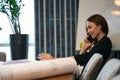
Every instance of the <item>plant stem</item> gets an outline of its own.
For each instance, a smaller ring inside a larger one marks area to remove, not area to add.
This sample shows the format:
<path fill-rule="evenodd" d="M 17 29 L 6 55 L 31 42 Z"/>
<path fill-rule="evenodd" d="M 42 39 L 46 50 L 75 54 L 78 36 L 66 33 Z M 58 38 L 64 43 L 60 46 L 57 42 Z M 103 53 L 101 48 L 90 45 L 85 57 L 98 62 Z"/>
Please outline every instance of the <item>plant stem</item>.
<path fill-rule="evenodd" d="M 8 14 L 7 13 L 8 20 L 10 24 L 13 34 L 15 34 L 12 23 L 10 18 Z"/>

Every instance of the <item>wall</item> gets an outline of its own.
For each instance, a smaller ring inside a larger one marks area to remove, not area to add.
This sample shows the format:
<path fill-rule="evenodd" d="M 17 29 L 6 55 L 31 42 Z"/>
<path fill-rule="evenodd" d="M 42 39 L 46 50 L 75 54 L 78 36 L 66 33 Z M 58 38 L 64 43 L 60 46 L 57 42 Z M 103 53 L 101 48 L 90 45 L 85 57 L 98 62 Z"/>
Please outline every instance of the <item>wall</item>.
<path fill-rule="evenodd" d="M 114 3 L 114 0 L 80 0 L 79 3 L 79 8 L 78 21 L 78 25 L 76 43 L 76 50 L 79 50 L 79 45 L 80 43 L 83 39 L 86 34 L 85 31 L 85 22 L 88 17 L 94 14 L 99 14 L 103 15 L 106 19 L 108 23 L 109 27 L 109 35 L 107 35 L 111 38 L 113 45 L 113 49 L 117 50 L 120 49 L 120 30 L 119 32 L 120 28 L 120 6 L 116 6 Z"/>

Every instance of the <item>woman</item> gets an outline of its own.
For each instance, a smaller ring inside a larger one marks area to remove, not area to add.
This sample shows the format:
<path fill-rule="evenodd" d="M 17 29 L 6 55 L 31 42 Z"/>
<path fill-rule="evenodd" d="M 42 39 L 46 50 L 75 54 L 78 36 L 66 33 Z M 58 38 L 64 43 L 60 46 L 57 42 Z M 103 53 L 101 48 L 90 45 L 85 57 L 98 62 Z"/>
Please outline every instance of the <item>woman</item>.
<path fill-rule="evenodd" d="M 73 56 L 71 57 L 73 58 L 77 61 L 76 62 L 82 66 L 85 66 L 93 54 L 98 53 L 102 54 L 104 59 L 104 63 L 106 61 L 109 56 L 111 52 L 112 45 L 111 40 L 107 37 L 109 29 L 108 30 L 108 25 L 104 17 L 98 14 L 96 14 L 91 16 L 87 19 L 86 24 L 86 30 L 87 34 L 91 35 L 92 38 L 95 39 L 93 42 L 90 42 L 87 38 L 86 36 L 85 39 L 83 41 L 83 45 L 80 52 L 81 54 Z M 54 57 L 53 57 L 49 54 L 41 54 L 40 57 L 41 60 L 45 60 L 54 59 Z"/>

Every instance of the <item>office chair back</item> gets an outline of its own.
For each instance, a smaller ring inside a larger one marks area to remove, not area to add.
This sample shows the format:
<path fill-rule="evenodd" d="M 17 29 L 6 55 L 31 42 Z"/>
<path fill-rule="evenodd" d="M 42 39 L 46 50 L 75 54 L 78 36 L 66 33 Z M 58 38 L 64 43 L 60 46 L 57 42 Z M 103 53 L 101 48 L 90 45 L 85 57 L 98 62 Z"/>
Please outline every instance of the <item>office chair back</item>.
<path fill-rule="evenodd" d="M 112 78 L 111 80 L 120 80 L 120 72 L 119 74 Z"/>
<path fill-rule="evenodd" d="M 6 53 L 4 52 L 0 52 L 0 61 L 6 61 Z"/>
<path fill-rule="evenodd" d="M 84 69 L 82 74 L 81 75 L 79 80 L 96 80 L 96 78 L 99 72 L 103 62 L 103 56 L 101 54 L 97 53 L 95 53 L 90 59 L 86 65 Z"/>
<path fill-rule="evenodd" d="M 118 59 L 113 58 L 108 61 L 106 63 L 101 70 L 97 78 L 97 80 L 110 80 L 114 77 L 119 73 L 120 73 L 120 60 Z"/>

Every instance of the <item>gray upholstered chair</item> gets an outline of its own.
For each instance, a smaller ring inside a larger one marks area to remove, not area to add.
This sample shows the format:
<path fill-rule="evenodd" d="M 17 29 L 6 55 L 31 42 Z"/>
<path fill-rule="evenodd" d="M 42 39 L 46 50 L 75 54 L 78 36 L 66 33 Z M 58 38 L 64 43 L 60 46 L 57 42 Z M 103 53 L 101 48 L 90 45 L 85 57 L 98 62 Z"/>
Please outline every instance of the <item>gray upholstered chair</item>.
<path fill-rule="evenodd" d="M 120 80 L 120 72 L 119 74 L 112 78 L 111 80 Z"/>
<path fill-rule="evenodd" d="M 111 59 L 105 63 L 105 64 L 101 70 L 97 78 L 97 80 L 110 80 L 114 77 L 119 73 L 120 73 L 120 60 L 118 59 L 113 58 Z"/>
<path fill-rule="evenodd" d="M 6 53 L 4 52 L 0 52 L 0 61 L 6 61 Z"/>
<path fill-rule="evenodd" d="M 79 80 L 96 80 L 96 78 L 99 72 L 103 62 L 103 56 L 101 54 L 97 53 L 95 53 L 90 59 L 84 69 L 81 75 Z"/>

